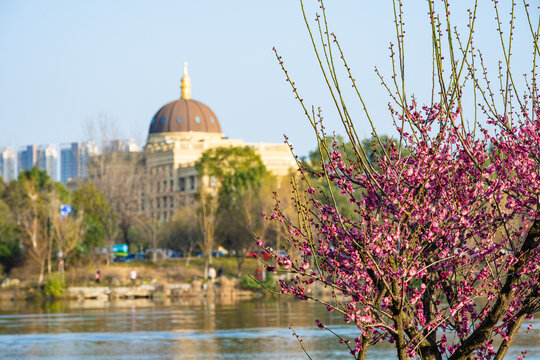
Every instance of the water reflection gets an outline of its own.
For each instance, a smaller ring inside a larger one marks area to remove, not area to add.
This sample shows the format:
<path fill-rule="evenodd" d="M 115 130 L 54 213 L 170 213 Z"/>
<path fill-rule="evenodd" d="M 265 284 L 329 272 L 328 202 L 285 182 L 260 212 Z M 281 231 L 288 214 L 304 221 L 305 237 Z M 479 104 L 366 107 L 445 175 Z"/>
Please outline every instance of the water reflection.
<path fill-rule="evenodd" d="M 62 303 L 43 308 L 29 306 L 25 303 L 2 307 L 0 311 L 0 357 L 7 359 L 217 359 L 306 359 L 288 326 L 293 323 L 296 331 L 303 339 L 306 347 L 314 359 L 351 359 L 349 352 L 328 333 L 313 326 L 313 318 L 319 318 L 339 334 L 345 337 L 356 335 L 354 328 L 345 325 L 337 314 L 329 313 L 320 306 L 298 302 L 246 302 L 227 304 L 205 302 L 201 303 L 167 303 L 157 304 L 147 300 L 127 300 L 122 302 L 110 303 L 87 302 L 81 303 Z M 525 340 L 518 339 L 519 351 L 525 346 L 529 349 L 528 358 L 540 358 L 540 354 L 534 341 L 538 341 L 538 336 Z M 387 345 L 378 346 L 370 359 L 395 359 L 393 348 Z M 509 358 L 519 355 L 516 346 L 515 355 L 510 353 Z"/>

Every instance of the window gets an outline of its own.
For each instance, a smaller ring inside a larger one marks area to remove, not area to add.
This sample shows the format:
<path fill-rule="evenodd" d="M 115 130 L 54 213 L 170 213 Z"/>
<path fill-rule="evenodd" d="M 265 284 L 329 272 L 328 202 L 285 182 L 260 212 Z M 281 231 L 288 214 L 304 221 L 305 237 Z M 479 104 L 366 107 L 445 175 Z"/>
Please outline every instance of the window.
<path fill-rule="evenodd" d="M 165 123 L 166 119 L 166 117 L 162 117 L 161 122 L 161 123 Z"/>
<path fill-rule="evenodd" d="M 182 122 L 182 117 L 181 116 L 177 118 L 177 122 L 180 123 Z"/>
<path fill-rule="evenodd" d="M 164 192 L 167 191 L 167 180 L 164 180 L 163 183 L 163 190 Z"/>
<path fill-rule="evenodd" d="M 174 186 L 172 178 L 170 181 L 170 188 L 169 186 L 170 191 L 173 191 L 174 190 Z"/>
<path fill-rule="evenodd" d="M 191 190 L 195 189 L 195 176 L 190 176 L 190 188 Z"/>
<path fill-rule="evenodd" d="M 185 191 L 185 178 L 179 178 L 179 187 L 180 191 Z"/>
<path fill-rule="evenodd" d="M 172 195 L 170 198 L 169 196 L 169 201 L 171 209 L 172 208 L 174 208 L 174 203 Z"/>
<path fill-rule="evenodd" d="M 198 125 L 201 121 L 201 120 L 199 116 L 197 116 L 195 117 L 195 121 Z"/>
<path fill-rule="evenodd" d="M 215 121 L 213 117 L 210 117 L 210 123 L 214 124 Z"/>
<path fill-rule="evenodd" d="M 151 123 L 152 125 L 155 124 L 156 119 L 157 118 L 153 117 Z"/>

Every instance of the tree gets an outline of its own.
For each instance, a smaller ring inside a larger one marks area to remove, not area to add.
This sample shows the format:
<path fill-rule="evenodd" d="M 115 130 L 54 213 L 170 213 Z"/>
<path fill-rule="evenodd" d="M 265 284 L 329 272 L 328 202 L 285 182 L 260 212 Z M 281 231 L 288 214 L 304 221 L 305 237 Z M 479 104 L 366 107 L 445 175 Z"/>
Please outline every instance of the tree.
<path fill-rule="evenodd" d="M 204 152 L 196 165 L 200 180 L 197 198 L 200 205 L 199 210 L 199 220 L 203 236 L 201 247 L 205 256 L 205 277 L 212 260 L 212 251 L 215 245 L 215 236 L 218 212 L 218 208 L 230 210 L 240 205 L 240 193 L 260 186 L 264 178 L 270 176 L 261 159 L 251 147 L 244 147 L 219 147 L 210 149 Z"/>
<path fill-rule="evenodd" d="M 144 194 L 149 194 L 152 196 L 141 196 L 141 200 L 145 203 L 142 208 L 134 218 L 137 224 L 137 228 L 143 233 L 152 249 L 152 261 L 157 262 L 157 249 L 161 227 L 167 219 L 163 211 L 168 207 L 166 200 L 168 197 L 163 198 L 159 192 L 160 184 L 163 180 L 164 170 L 158 167 L 152 168 L 143 165 L 141 168 L 145 168 L 143 175 L 139 175 L 139 189 L 143 189 Z"/>
<path fill-rule="evenodd" d="M 252 252 L 256 247 L 254 237 L 267 235 L 268 229 L 271 224 L 265 221 L 261 214 L 272 208 L 272 191 L 275 187 L 275 179 L 264 172 L 258 180 L 253 179 L 254 184 L 247 184 L 247 188 L 235 188 L 235 190 L 222 194 L 221 202 L 219 212 L 219 222 L 218 233 L 227 245 L 229 249 L 234 251 L 237 261 L 237 276 L 240 277 L 243 263 L 248 253 Z"/>
<path fill-rule="evenodd" d="M 112 254 L 112 247 L 118 235 L 122 235 L 122 241 L 129 245 L 129 229 L 136 222 L 140 199 L 141 189 L 141 181 L 145 176 L 141 169 L 143 169 L 142 160 L 142 154 L 123 151 L 116 151 L 107 153 L 91 158 L 89 164 L 89 179 L 106 199 L 112 211 L 111 215 L 107 217 L 104 226 L 108 248 L 107 265 L 109 265 Z"/>
<path fill-rule="evenodd" d="M 72 253 L 82 240 L 85 231 L 84 222 L 84 209 L 77 209 L 73 210 L 73 206 L 69 202 L 70 195 L 60 183 L 57 188 L 53 188 L 50 194 L 50 200 L 48 206 L 49 225 L 54 235 L 58 256 L 58 272 L 63 275 L 66 263 L 68 262 Z M 72 211 L 66 211 L 62 212 L 62 206 L 71 206 Z"/>
<path fill-rule="evenodd" d="M 30 257 L 39 267 L 38 284 L 42 283 L 46 262 L 51 263 L 50 254 L 52 247 L 52 241 L 47 214 L 47 206 L 49 199 L 49 193 L 54 185 L 45 171 L 41 171 L 35 167 L 30 170 L 26 170 L 20 173 L 16 182 L 11 182 L 6 190 L 6 201 L 13 212 L 14 219 L 18 224 L 23 235 L 22 240 L 26 256 Z"/>
<path fill-rule="evenodd" d="M 18 227 L 12 216 L 12 211 L 8 205 L 1 199 L 3 196 L 3 189 L 0 189 L 1 198 L 0 199 L 0 273 L 4 272 L 8 273 L 14 266 L 19 264 L 21 260 L 21 255 L 19 238 L 20 236 Z"/>
<path fill-rule="evenodd" d="M 170 220 L 164 224 L 161 235 L 164 246 L 177 251 L 181 251 L 187 259 L 186 262 L 186 266 L 189 267 L 191 255 L 196 245 L 200 243 L 202 236 L 197 217 L 197 210 L 192 207 L 183 206 L 178 209 Z"/>
<path fill-rule="evenodd" d="M 403 154 L 396 145 L 380 139 L 336 37 L 327 30 L 325 7 L 321 5 L 321 16 L 316 16 L 321 44 L 313 40 L 314 48 L 352 149 L 352 153 L 344 152 L 337 145 L 327 144 L 324 129 L 308 110 L 287 72 L 286 76 L 317 135 L 322 161 L 319 176 L 349 198 L 354 207 L 354 216 L 344 216 L 337 202 L 324 201 L 335 196 L 309 184 L 308 169 L 300 164 L 305 191 L 298 187 L 293 190 L 299 219 L 295 221 L 278 210 L 269 219 L 283 223 L 291 235 L 289 241 L 302 256 L 273 254 L 276 262 L 267 266 L 267 271 L 281 271 L 294 274 L 293 278 L 279 281 L 282 293 L 291 294 L 304 301 L 314 297 L 307 289 L 314 283 L 331 288 L 336 301 L 316 300 L 326 305 L 329 311 L 339 312 L 359 329 L 352 345 L 343 340 L 355 358 L 364 360 L 371 345 L 383 340 L 395 344 L 397 359 L 503 359 L 524 321 L 540 309 L 540 144 L 540 112 L 538 86 L 536 80 L 536 58 L 540 56 L 538 18 L 531 18 L 528 4 L 523 3 L 524 15 L 532 33 L 533 52 L 532 79 L 523 95 L 518 91 L 510 64 L 516 5 L 512 1 L 509 37 L 504 39 L 498 1 L 493 4 L 505 60 L 500 65 L 500 89 L 495 92 L 486 77 L 486 69 L 479 52 L 473 45 L 476 7 L 469 11 L 469 23 L 465 38 L 453 27 L 447 2 L 442 0 L 443 14 L 436 13 L 435 2 L 427 1 L 432 36 L 434 77 L 431 101 L 420 107 L 417 99 L 409 100 L 406 94 L 403 17 L 402 3 L 393 3 L 398 47 L 391 45 L 392 82 L 388 83 L 381 77 L 392 101 L 391 110 L 400 137 L 398 145 L 404 144 L 411 153 Z M 371 162 L 357 135 L 343 96 L 334 59 L 335 52 L 341 58 L 373 132 L 378 153 Z M 466 116 L 466 100 L 469 95 L 482 103 Z M 490 130 L 480 122 L 479 113 L 483 113 Z M 273 251 L 260 239 L 259 245 Z M 319 320 L 318 327 L 327 328 Z"/>
<path fill-rule="evenodd" d="M 79 254 L 87 256 L 92 256 L 96 248 L 100 249 L 107 245 L 107 226 L 110 218 L 114 216 L 110 206 L 104 197 L 97 189 L 94 184 L 90 183 L 78 189 L 73 194 L 73 206 L 75 210 L 84 214 L 83 221 L 85 230 L 82 241 L 77 249 Z"/>
<path fill-rule="evenodd" d="M 315 186 L 324 192 L 324 199 L 320 198 L 327 204 L 336 203 L 343 216 L 348 217 L 353 217 L 355 213 L 354 205 L 350 202 L 347 194 L 342 192 L 334 183 L 326 181 L 324 177 L 320 176 L 322 169 L 322 164 L 329 161 L 328 155 L 320 150 L 325 147 L 336 147 L 345 156 L 354 155 L 354 149 L 353 144 L 349 141 L 345 141 L 342 136 L 338 135 L 334 138 L 326 136 L 321 142 L 321 147 L 318 146 L 315 150 L 310 152 L 308 161 L 302 162 L 310 176 L 310 186 Z M 374 168 L 378 168 L 378 156 L 384 153 L 382 146 L 392 144 L 399 147 L 398 140 L 383 135 L 369 139 L 364 139 L 361 143 L 362 151 L 360 155 L 364 161 Z M 408 150 L 401 145 L 400 152 L 402 156 L 408 154 Z"/>

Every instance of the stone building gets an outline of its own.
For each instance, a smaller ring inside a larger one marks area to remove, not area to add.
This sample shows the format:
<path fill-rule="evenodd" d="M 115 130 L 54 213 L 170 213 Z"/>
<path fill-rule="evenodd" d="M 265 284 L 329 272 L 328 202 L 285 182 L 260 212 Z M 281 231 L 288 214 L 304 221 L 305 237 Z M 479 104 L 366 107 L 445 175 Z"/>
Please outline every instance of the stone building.
<path fill-rule="evenodd" d="M 144 212 L 161 221 L 169 219 L 179 206 L 192 204 L 198 185 L 198 176 L 195 165 L 205 150 L 218 147 L 250 146 L 258 153 L 268 170 L 275 175 L 284 176 L 290 173 L 296 164 L 286 144 L 270 143 L 248 143 L 238 139 L 230 139 L 224 136 L 217 116 L 207 105 L 191 98 L 191 80 L 187 71 L 187 63 L 185 63 L 183 76 L 181 82 L 181 97 L 162 106 L 151 119 L 147 140 L 143 150 L 136 175 L 139 180 L 133 181 L 139 184 L 138 195 L 130 198 L 138 203 L 138 212 Z"/>

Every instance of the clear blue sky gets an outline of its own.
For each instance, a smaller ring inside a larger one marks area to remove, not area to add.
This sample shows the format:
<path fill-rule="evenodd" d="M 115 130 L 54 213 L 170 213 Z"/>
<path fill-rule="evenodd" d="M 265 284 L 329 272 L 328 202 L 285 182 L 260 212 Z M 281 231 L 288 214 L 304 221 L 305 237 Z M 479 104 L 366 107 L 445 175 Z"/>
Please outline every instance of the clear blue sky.
<path fill-rule="evenodd" d="M 226 136 L 251 141 L 281 142 L 285 132 L 301 155 L 314 148 L 314 137 L 300 107 L 295 101 L 272 51 L 273 45 L 279 50 L 307 104 L 323 107 L 329 127 L 340 133 L 329 98 L 315 61 L 298 2 L 294 0 L 238 1 L 207 0 L 201 1 L 172 0 L 138 1 L 1 0 L 0 8 L 0 147 L 69 142 L 87 139 L 87 124 L 103 118 L 115 124 L 120 138 L 134 137 L 140 143 L 145 142 L 150 119 L 162 105 L 179 97 L 179 87 L 184 61 L 189 62 L 193 98 L 207 104 L 217 115 Z M 374 117 L 382 133 L 393 134 L 392 125 L 386 110 L 388 100 L 373 71 L 376 64 L 389 76 L 388 42 L 393 40 L 391 1 L 362 1 L 333 0 L 326 3 L 331 28 L 338 36 Z M 431 73 L 429 31 L 425 1 L 410 1 L 406 14 L 409 89 L 421 98 L 429 92 Z M 499 54 L 491 1 L 483 1 L 477 35 L 492 66 Z M 517 37 L 514 54 L 525 53 L 515 58 L 520 75 L 530 67 L 530 37 L 525 33 Z M 370 132 L 362 118 L 359 104 L 353 101 L 352 108 L 360 135 L 367 137 Z M 459 8 L 452 9 L 462 19 L 466 18 L 462 10 L 472 1 L 459 1 Z M 306 0 L 311 20 L 318 5 L 316 1 Z M 538 9 L 532 9 L 532 15 L 538 17 Z M 525 29 L 523 21 L 517 25 Z"/>

